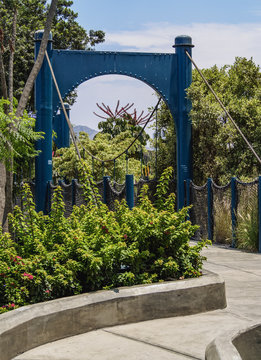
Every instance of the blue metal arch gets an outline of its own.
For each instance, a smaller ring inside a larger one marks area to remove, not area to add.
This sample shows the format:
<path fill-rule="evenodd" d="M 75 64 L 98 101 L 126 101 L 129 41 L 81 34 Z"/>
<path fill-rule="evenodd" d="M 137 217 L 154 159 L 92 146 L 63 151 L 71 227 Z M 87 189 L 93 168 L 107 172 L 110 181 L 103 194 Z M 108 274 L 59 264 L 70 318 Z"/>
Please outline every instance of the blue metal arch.
<path fill-rule="evenodd" d="M 131 77 L 141 81 L 148 85 L 161 95 L 170 108 L 171 112 L 175 112 L 175 104 L 171 100 L 177 98 L 176 88 L 175 85 L 177 81 L 177 58 L 176 54 L 161 54 L 141 53 L 119 52 L 104 52 L 82 51 L 52 50 L 52 64 L 57 81 L 63 98 L 82 83 L 99 76 L 108 75 L 123 75 Z M 53 88 L 53 108 L 55 113 L 60 105 L 57 93 Z"/>
<path fill-rule="evenodd" d="M 87 78 L 81 82 L 74 85 L 67 91 L 63 97 L 64 100 L 73 90 L 78 89 L 76 88 L 85 82 L 100 77 L 109 75 L 124 76 L 132 78 L 138 81 L 140 81 L 148 86 L 160 96 L 162 97 L 162 98 L 166 103 L 169 106 L 168 102 L 164 95 L 161 91 L 157 89 L 143 79 L 138 78 L 134 76 L 127 74 L 122 74 L 114 73 L 116 74 L 110 73 L 111 74 L 104 73 L 104 74 L 92 76 L 89 77 L 91 78 Z M 55 105 L 53 108 L 53 115 L 55 118 L 58 109 L 60 108 L 60 104 L 59 100 L 57 96 L 54 96 L 53 99 Z"/>
<path fill-rule="evenodd" d="M 189 119 L 190 103 L 186 96 L 186 91 L 192 80 L 192 68 L 191 63 L 186 55 L 186 50 L 191 56 L 192 41 L 189 36 L 179 36 L 175 38 L 175 53 L 166 54 L 150 53 L 110 52 L 52 50 L 52 38 L 50 33 L 47 49 L 61 93 L 63 98 L 79 85 L 87 80 L 100 76 L 110 74 L 130 76 L 146 83 L 161 95 L 167 104 L 174 119 L 176 127 L 177 137 L 177 198 L 178 208 L 182 208 L 185 203 L 185 193 L 184 180 L 192 179 L 191 142 L 191 123 Z M 38 211 L 45 209 L 46 189 L 46 183 L 52 179 L 52 129 L 53 119 L 59 106 L 58 96 L 52 83 L 51 72 L 45 59 L 37 77 L 35 87 L 35 98 L 37 115 L 36 130 L 45 132 L 45 139 L 37 142 L 36 147 L 42 152 L 36 159 L 36 203 Z M 38 54 L 43 31 L 38 31 L 35 35 L 35 54 Z"/>

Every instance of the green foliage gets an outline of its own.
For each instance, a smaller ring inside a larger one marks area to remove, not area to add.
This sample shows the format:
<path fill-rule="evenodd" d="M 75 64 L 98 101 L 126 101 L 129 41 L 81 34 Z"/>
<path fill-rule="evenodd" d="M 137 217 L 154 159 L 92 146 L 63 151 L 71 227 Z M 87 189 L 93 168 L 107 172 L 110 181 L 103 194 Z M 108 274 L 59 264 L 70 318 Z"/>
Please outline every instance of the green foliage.
<path fill-rule="evenodd" d="M 193 81 L 187 92 L 192 104 L 190 115 L 192 126 L 193 164 L 193 181 L 198 185 L 204 184 L 209 176 L 217 183 L 223 184 L 228 182 L 232 176 L 251 179 L 257 176 L 259 172 L 258 164 L 252 153 L 247 147 L 243 140 L 223 111 L 201 78 L 197 71 L 193 69 Z M 233 65 L 225 66 L 219 69 L 216 65 L 209 69 L 203 69 L 202 72 L 229 112 L 258 153 L 261 133 L 260 117 L 261 113 L 260 101 L 261 97 L 261 74 L 259 66 L 254 63 L 252 59 L 241 58 L 237 57 Z M 162 173 L 163 169 L 171 165 L 175 168 L 176 164 L 176 136 L 173 120 L 166 105 L 162 103 L 158 116 L 158 144 L 159 148 L 158 155 L 158 174 Z"/>
<path fill-rule="evenodd" d="M 232 244 L 232 237 L 231 214 L 231 199 L 229 198 L 225 198 L 225 197 L 221 200 L 217 198 L 216 198 L 214 202 L 215 215 L 214 216 L 214 241 L 219 243 Z"/>
<path fill-rule="evenodd" d="M 14 94 L 16 98 L 19 98 L 34 62 L 34 35 L 35 31 L 44 28 L 48 7 L 46 0 L 20 0 L 15 2 L 18 11 L 17 26 L 17 32 L 14 69 Z M 98 30 L 99 31 L 90 30 L 89 33 L 81 26 L 77 22 L 78 14 L 74 12 L 71 8 L 73 1 L 59 0 L 56 13 L 54 20 L 52 29 L 53 37 L 53 48 L 77 50 L 85 50 L 95 46 L 96 44 L 104 41 L 105 32 Z M 4 44 L 5 50 L 4 59 L 6 72 L 8 68 L 9 43 L 14 10 L 14 4 L 8 0 L 4 0 L 0 2 L 0 28 L 3 32 L 4 36 Z M 33 108 L 33 100 L 30 107 Z M 2 96 L 0 90 L 0 97 Z"/>
<path fill-rule="evenodd" d="M 237 214 L 237 218 L 236 241 L 236 246 L 241 249 L 245 249 L 251 251 L 257 252 L 259 247 L 259 230 L 258 211 L 258 207 L 257 200 L 250 206 L 247 198 L 245 199 L 243 198 L 242 204 Z"/>
<path fill-rule="evenodd" d="M 91 156 L 86 153 L 84 149 L 97 158 L 104 160 L 112 159 L 124 151 L 131 143 L 134 140 L 129 131 L 125 131 L 111 138 L 109 134 L 103 133 L 98 133 L 93 140 L 89 139 L 88 133 L 80 133 L 79 142 L 79 147 L 81 154 L 86 160 L 88 166 L 92 169 L 95 180 L 101 180 L 103 175 L 114 176 L 114 161 L 104 162 L 104 169 L 102 163 L 97 160 L 92 161 Z M 79 172 L 77 166 L 77 157 L 74 146 L 72 145 L 68 148 L 59 149 L 53 159 L 53 172 L 55 177 L 63 177 L 69 180 L 79 177 Z M 128 172 L 134 175 L 134 176 L 137 181 L 140 177 L 140 162 L 138 157 L 141 147 L 146 154 L 146 150 L 140 143 L 136 142 L 128 151 Z M 115 178 L 117 182 L 125 182 L 126 166 L 126 155 L 124 154 L 115 161 Z"/>
<path fill-rule="evenodd" d="M 39 139 L 43 137 L 42 133 L 34 131 L 35 119 L 30 117 L 26 111 L 22 117 L 18 122 L 14 115 L 14 114 L 5 115 L 5 105 L 9 104 L 7 100 L 0 99 L 0 161 L 4 161 L 7 166 L 11 167 L 12 162 L 14 159 L 14 170 L 15 172 L 18 166 L 18 162 L 22 159 L 24 169 L 29 162 L 31 158 L 35 157 L 39 153 L 35 149 L 34 142 Z"/>
<path fill-rule="evenodd" d="M 193 71 L 193 82 L 191 86 L 188 90 L 188 95 L 192 101 L 192 110 L 190 114 L 193 125 L 194 181 L 198 184 L 204 183 L 207 177 L 212 177 L 216 182 L 225 183 L 233 176 L 246 177 L 255 177 L 258 173 L 258 166 L 257 161 L 240 136 L 235 129 L 232 123 L 228 120 L 220 107 L 196 71 Z M 203 70 L 203 73 L 222 101 L 229 112 L 248 139 L 253 145 L 257 152 L 258 152 L 261 129 L 260 123 L 261 75 L 259 67 L 254 63 L 252 59 L 248 60 L 245 58 L 236 58 L 234 64 L 229 66 L 225 66 L 219 69 L 215 66 L 209 69 Z"/>
<path fill-rule="evenodd" d="M 64 217 L 64 206 L 61 189 L 58 187 L 54 195 L 50 217 L 36 212 L 29 186 L 25 185 L 23 190 L 24 204 L 23 211 L 17 206 L 14 213 L 9 215 L 9 221 L 13 237 L 7 233 L 0 236 L 0 313 L 20 306 L 94 290 L 171 280 L 200 276 L 204 257 L 199 252 L 209 242 L 199 242 L 194 246 L 189 246 L 189 241 L 198 227 L 192 225 L 187 219 L 187 207 L 178 212 L 174 212 L 175 200 L 172 195 L 161 203 L 160 198 L 154 206 L 147 197 L 147 186 L 143 187 L 139 205 L 132 210 L 128 208 L 125 201 L 116 203 L 116 212 L 109 211 L 106 205 L 89 197 L 89 202 L 87 206 L 75 207 L 69 218 Z M 160 187 L 157 191 L 158 198 L 165 193 L 166 178 L 172 173 L 169 168 L 164 174 Z M 90 179 L 86 166 L 82 163 L 85 168 L 83 173 Z M 91 187 L 86 185 L 86 195 L 90 194 Z"/>
<path fill-rule="evenodd" d="M 142 129 L 142 127 L 134 123 L 133 119 L 132 119 L 131 115 L 127 114 L 126 115 L 120 118 L 110 118 L 106 119 L 106 121 L 99 122 L 98 127 L 101 131 L 102 133 L 107 134 L 109 135 L 110 139 L 112 139 L 123 133 L 129 133 L 131 138 L 133 138 L 137 137 L 140 133 Z M 137 141 L 141 144 L 145 146 L 149 137 L 149 135 L 144 132 L 142 132 Z"/>
<path fill-rule="evenodd" d="M 162 102 L 159 108 L 157 116 L 158 121 L 157 130 L 157 146 L 158 150 L 157 159 L 157 172 L 159 177 L 165 169 L 171 165 L 174 169 L 176 166 L 176 133 L 175 128 L 174 121 L 170 112 L 166 104 Z M 154 149 L 156 149 L 156 124 L 154 120 L 153 128 L 155 131 L 155 136 L 152 142 Z M 152 164 L 153 172 L 156 174 L 155 163 L 153 160 Z"/>

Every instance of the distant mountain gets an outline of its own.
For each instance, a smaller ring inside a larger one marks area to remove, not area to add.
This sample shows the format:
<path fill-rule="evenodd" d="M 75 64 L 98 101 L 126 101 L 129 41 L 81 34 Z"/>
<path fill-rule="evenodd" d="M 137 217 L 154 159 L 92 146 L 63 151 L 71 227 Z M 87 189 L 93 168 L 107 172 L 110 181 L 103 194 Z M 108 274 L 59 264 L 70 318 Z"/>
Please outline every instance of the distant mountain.
<path fill-rule="evenodd" d="M 82 132 L 88 133 L 88 134 L 90 138 L 90 139 L 94 139 L 92 138 L 99 132 L 95 130 L 88 127 L 89 126 L 78 125 L 73 127 L 74 131 L 77 136 L 78 137 L 79 137 L 79 133 Z"/>

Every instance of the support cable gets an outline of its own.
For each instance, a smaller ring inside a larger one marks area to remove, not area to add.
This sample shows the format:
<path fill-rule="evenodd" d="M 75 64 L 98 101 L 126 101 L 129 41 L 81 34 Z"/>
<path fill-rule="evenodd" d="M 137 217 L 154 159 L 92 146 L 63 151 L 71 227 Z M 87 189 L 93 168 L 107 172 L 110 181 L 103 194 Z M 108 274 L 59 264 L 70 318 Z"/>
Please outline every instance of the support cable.
<path fill-rule="evenodd" d="M 155 170 L 156 180 L 158 177 L 158 108 L 156 111 L 156 147 L 155 166 Z"/>
<path fill-rule="evenodd" d="M 140 159 L 141 173 L 141 179 L 143 176 L 143 160 L 142 162 L 143 158 L 143 153 L 142 148 L 141 146 L 140 155 Z"/>
<path fill-rule="evenodd" d="M 68 125 L 73 142 L 78 156 L 79 160 L 81 160 L 81 157 L 79 149 L 77 143 L 75 134 L 67 113 L 64 104 L 55 76 L 49 57 L 47 51 L 45 51 L 45 54 L 50 70 L 58 95 L 60 102 L 61 103 L 63 112 Z M 104 168 L 104 163 L 114 161 L 124 154 L 128 154 L 128 151 L 141 135 L 150 121 L 154 114 L 157 110 L 162 98 L 160 97 L 157 103 L 146 122 L 138 134 L 127 148 L 118 155 L 115 158 L 106 160 L 102 160 L 98 158 L 93 155 L 83 146 L 83 150 L 90 156 L 94 159 L 103 163 L 103 170 Z M 96 204 L 97 204 L 96 198 L 94 194 Z M 94 193 L 93 189 L 92 188 L 93 195 Z"/>
<path fill-rule="evenodd" d="M 95 159 L 96 160 L 102 162 L 111 162 L 118 159 L 120 157 L 129 150 L 132 146 L 138 139 L 139 138 L 154 114 L 160 103 L 162 99 L 161 96 L 157 103 L 150 115 L 146 122 L 138 134 L 128 147 L 118 155 L 114 158 L 110 159 L 105 159 L 103 160 L 98 158 L 93 155 L 84 147 L 83 147 L 88 155 Z"/>
<path fill-rule="evenodd" d="M 57 91 L 60 102 L 62 106 L 63 112 L 67 122 L 70 132 L 79 160 L 81 160 L 81 157 L 79 149 L 76 141 L 76 137 L 72 126 L 70 121 L 66 110 L 64 104 L 56 79 L 50 60 L 48 55 L 47 51 L 45 51 L 45 55 L 49 66 L 52 77 Z M 95 192 L 92 185 L 91 180 L 87 176 L 88 185 L 91 190 L 92 193 L 92 197 L 96 206 L 98 205 L 98 203 Z"/>
<path fill-rule="evenodd" d="M 63 102 L 59 88 L 56 80 L 52 66 L 48 55 L 47 51 L 45 51 L 45 55 L 47 59 L 48 64 L 50 69 L 53 80 L 57 91 L 60 102 L 61 103 L 64 114 L 65 117 L 68 125 L 73 142 L 78 156 L 79 160 L 81 160 L 81 157 L 80 152 L 78 146 L 76 142 L 76 137 L 73 128 L 71 124 Z"/>
<path fill-rule="evenodd" d="M 129 159 L 128 155 L 128 151 L 127 149 L 125 153 L 126 155 L 126 159 L 125 157 L 126 161 L 126 176 L 128 173 L 128 159 Z"/>
<path fill-rule="evenodd" d="M 249 141 L 247 139 L 235 121 L 226 109 L 225 107 L 207 80 L 190 55 L 186 50 L 185 52 L 188 57 L 200 75 L 204 82 L 212 93 L 219 104 L 224 111 L 226 115 L 231 121 L 243 139 L 258 161 L 261 166 L 261 160 L 260 158 Z"/>

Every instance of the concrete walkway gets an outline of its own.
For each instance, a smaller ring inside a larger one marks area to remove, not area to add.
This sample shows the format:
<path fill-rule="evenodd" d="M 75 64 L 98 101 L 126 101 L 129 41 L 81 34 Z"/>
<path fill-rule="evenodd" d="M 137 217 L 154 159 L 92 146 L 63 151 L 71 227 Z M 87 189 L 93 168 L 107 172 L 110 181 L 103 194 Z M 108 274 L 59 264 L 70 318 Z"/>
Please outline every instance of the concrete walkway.
<path fill-rule="evenodd" d="M 225 331 L 240 327 L 245 327 L 252 322 L 261 320 L 261 254 L 253 254 L 218 246 L 213 246 L 203 251 L 209 260 L 205 263 L 204 268 L 219 274 L 225 279 L 228 305 L 226 309 L 188 316 L 168 318 L 143 322 L 139 323 L 106 328 L 54 342 L 34 349 L 15 358 L 15 360 L 115 360 L 121 359 L 132 360 L 160 359 L 167 360 L 204 359 L 205 349 L 211 340 Z"/>

